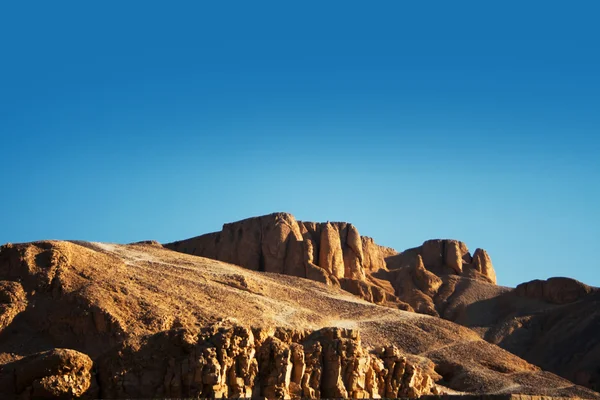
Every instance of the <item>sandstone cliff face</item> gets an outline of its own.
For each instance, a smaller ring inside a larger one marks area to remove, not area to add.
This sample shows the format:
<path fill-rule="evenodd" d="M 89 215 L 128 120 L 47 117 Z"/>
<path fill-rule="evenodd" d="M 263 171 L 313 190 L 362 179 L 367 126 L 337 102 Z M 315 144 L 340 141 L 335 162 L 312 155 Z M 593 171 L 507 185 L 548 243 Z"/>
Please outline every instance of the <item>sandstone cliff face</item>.
<path fill-rule="evenodd" d="M 363 236 L 361 238 L 364 258 L 363 263 L 364 271 L 375 272 L 381 269 L 386 269 L 387 265 L 385 259 L 399 253 L 393 249 L 376 244 L 372 238 Z"/>
<path fill-rule="evenodd" d="M 173 250 L 236 264 L 252 270 L 281 273 L 310 279 L 333 285 L 341 285 L 347 288 L 353 293 L 373 302 L 382 303 L 388 299 L 392 302 L 397 301 L 392 293 L 384 294 L 385 290 L 366 279 L 366 271 L 375 271 L 386 268 L 385 257 L 395 253 L 392 249 L 385 248 L 374 243 L 372 239 L 361 236 L 354 225 L 343 222 L 332 222 L 320 223 L 296 221 L 290 213 L 276 213 L 264 216 L 252 218 L 224 225 L 222 231 L 164 245 Z"/>
<path fill-rule="evenodd" d="M 345 290 L 374 303 L 393 305 L 402 309 L 437 315 L 434 298 L 441 284 L 440 276 L 452 274 L 496 283 L 496 277 L 489 255 L 483 249 L 477 249 L 472 257 L 465 243 L 455 240 L 428 240 L 420 247 L 399 253 L 392 249 L 377 245 L 371 238 L 361 236 L 354 225 L 343 222 L 332 222 L 320 223 L 296 221 L 292 215 L 285 213 L 277 213 L 223 225 L 222 231 L 168 244 L 164 247 L 177 251 L 232 263 L 253 270 L 281 273 L 310 279 L 332 285 L 339 285 Z"/>
<path fill-rule="evenodd" d="M 437 392 L 433 378 L 411 362 L 393 346 L 370 351 L 362 346 L 359 334 L 351 329 L 327 328 L 315 331 L 281 329 L 251 329 L 239 326 L 229 327 L 207 327 L 196 333 L 180 330 L 156 334 L 135 343 L 126 343 L 120 351 L 123 357 L 107 356 L 100 361 L 100 383 L 103 396 L 111 398 L 136 397 L 196 397 L 337 398 L 416 397 Z M 155 363 L 157 358 L 166 360 L 168 367 Z"/>
<path fill-rule="evenodd" d="M 444 282 L 450 277 L 468 278 L 492 284 L 496 284 L 496 276 L 489 256 L 485 250 L 477 249 L 472 257 L 465 243 L 455 240 L 434 239 L 426 241 L 420 246 L 405 251 L 401 253 L 391 254 L 385 258 L 387 270 L 375 273 L 372 275 L 384 279 L 392 283 L 395 294 L 400 301 L 409 304 L 416 312 L 438 316 L 445 307 L 447 295 L 438 293 L 444 287 L 444 293 L 448 291 Z"/>
<path fill-rule="evenodd" d="M 473 265 L 476 270 L 491 281 L 491 283 L 496 283 L 496 275 L 490 257 L 486 251 L 482 249 L 476 249 L 476 250 L 473 256 Z"/>
<path fill-rule="evenodd" d="M 490 258 L 486 251 L 482 249 L 476 249 L 472 257 L 466 244 L 457 240 L 445 239 L 435 239 L 426 241 L 421 246 L 396 255 L 392 255 L 386 259 L 389 268 L 397 268 L 408 265 L 413 264 L 417 256 L 421 257 L 425 268 L 439 276 L 450 274 L 485 280 L 495 284 L 496 282 L 496 275 Z"/>

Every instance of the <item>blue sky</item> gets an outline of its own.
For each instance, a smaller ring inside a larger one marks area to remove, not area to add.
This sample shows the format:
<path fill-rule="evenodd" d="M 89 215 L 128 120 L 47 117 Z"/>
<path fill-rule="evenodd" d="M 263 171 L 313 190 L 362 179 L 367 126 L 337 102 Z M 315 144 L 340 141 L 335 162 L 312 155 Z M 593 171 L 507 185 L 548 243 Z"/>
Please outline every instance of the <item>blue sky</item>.
<path fill-rule="evenodd" d="M 217 7 L 191 2 L 164 3 L 152 2 L 24 2 L 0 5 L 0 168 L 3 190 L 0 199 L 0 242 L 66 239 L 119 242 L 153 239 L 166 242 L 220 229 L 222 223 L 277 211 L 287 211 L 304 220 L 340 220 L 354 222 L 360 232 L 399 250 L 418 245 L 428 238 L 456 238 L 490 251 L 501 284 L 511 286 L 532 279 L 567 275 L 599 287 L 600 196 L 600 29 L 596 21 L 600 6 L 595 2 L 435 2 L 331 2 L 229 2 Z"/>

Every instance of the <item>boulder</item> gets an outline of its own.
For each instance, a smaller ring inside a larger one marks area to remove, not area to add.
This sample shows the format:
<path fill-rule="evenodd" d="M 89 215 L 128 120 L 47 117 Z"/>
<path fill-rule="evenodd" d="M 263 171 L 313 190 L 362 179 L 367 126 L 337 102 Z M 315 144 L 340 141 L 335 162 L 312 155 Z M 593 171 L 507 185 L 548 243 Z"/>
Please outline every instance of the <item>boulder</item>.
<path fill-rule="evenodd" d="M 39 399 L 53 399 L 57 398 L 68 399 L 82 397 L 90 387 L 92 378 L 91 372 L 93 363 L 87 355 L 74 350 L 66 349 L 54 349 L 49 351 L 33 354 L 8 364 L 3 365 L 0 371 L 0 391 L 4 396 L 13 397 Z"/>

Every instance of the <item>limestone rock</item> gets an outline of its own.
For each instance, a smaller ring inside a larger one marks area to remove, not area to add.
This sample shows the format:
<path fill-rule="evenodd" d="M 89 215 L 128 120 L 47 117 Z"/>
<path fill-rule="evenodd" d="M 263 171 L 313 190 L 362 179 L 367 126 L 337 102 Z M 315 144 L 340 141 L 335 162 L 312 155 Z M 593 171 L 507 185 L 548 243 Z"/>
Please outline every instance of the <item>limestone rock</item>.
<path fill-rule="evenodd" d="M 363 268 L 363 262 L 364 258 L 362 250 L 362 244 L 361 237 L 357 229 L 352 224 L 348 224 L 340 230 L 344 260 L 345 272 L 344 277 L 346 278 L 364 280 L 365 278 L 365 274 Z"/>
<path fill-rule="evenodd" d="M 300 221 L 299 224 L 305 247 L 306 256 L 305 260 L 312 263 L 319 264 L 320 237 L 321 239 L 321 224 L 313 222 Z"/>
<path fill-rule="evenodd" d="M 414 267 L 412 269 L 412 277 L 415 284 L 417 288 L 427 295 L 431 297 L 435 295 L 442 284 L 442 280 L 436 275 L 427 270 L 425 267 L 421 256 L 417 256 L 417 260 Z"/>
<path fill-rule="evenodd" d="M 372 238 L 364 236 L 361 237 L 363 257 L 363 267 L 365 271 L 375 271 L 386 268 L 386 263 L 385 258 L 398 254 L 395 250 L 376 244 Z"/>
<path fill-rule="evenodd" d="M 421 253 L 424 265 L 428 268 L 439 268 L 443 266 L 444 258 L 444 241 L 439 239 L 433 240 L 428 240 L 423 243 Z"/>
<path fill-rule="evenodd" d="M 467 247 L 463 242 L 455 240 L 447 239 L 426 240 L 421 247 L 420 251 L 425 267 L 438 273 L 443 272 L 443 267 L 449 267 L 455 273 L 459 275 L 463 273 L 463 263 L 472 260 Z"/>
<path fill-rule="evenodd" d="M 281 328 L 253 330 L 239 326 L 203 328 L 198 334 L 183 330 L 159 333 L 136 345 L 129 344 L 120 349 L 121 358 L 107 357 L 100 362 L 102 397 L 244 397 L 289 398 L 372 398 L 398 396 L 415 398 L 421 395 L 434 393 L 435 384 L 432 377 L 411 363 L 394 348 L 384 348 L 380 353 L 363 348 L 358 331 L 339 328 L 326 328 L 315 331 L 295 331 Z M 155 359 L 169 360 L 165 375 L 162 365 L 156 365 Z"/>
<path fill-rule="evenodd" d="M 92 360 L 85 354 L 70 349 L 55 349 L 48 351 L 31 355 L 3 366 L 0 372 L 0 392 L 5 396 L 11 396 L 36 399 L 47 398 L 76 398 L 81 396 L 90 388 L 91 378 Z"/>
<path fill-rule="evenodd" d="M 303 277 L 330 285 L 340 285 L 344 289 L 366 300 L 380 304 L 389 304 L 405 309 L 411 308 L 436 316 L 433 298 L 440 285 L 439 277 L 450 274 L 495 282 L 495 274 L 489 257 L 484 250 L 478 249 L 473 258 L 464 243 L 456 240 L 436 239 L 425 241 L 422 246 L 399 253 L 392 249 L 377 245 L 371 238 L 362 236 L 354 225 L 344 222 L 333 222 L 319 223 L 296 220 L 290 213 L 276 213 L 225 224 L 222 231 L 164 245 L 169 249 L 219 260 L 239 265 L 249 269 Z M 379 279 L 390 271 L 409 266 L 407 273 L 393 272 L 394 277 Z"/>
<path fill-rule="evenodd" d="M 308 279 L 323 283 L 328 285 L 332 285 L 334 281 L 332 280 L 330 275 L 327 271 L 309 261 L 306 268 L 306 276 Z"/>
<path fill-rule="evenodd" d="M 299 264 L 303 260 L 301 247 L 295 247 L 288 253 L 288 243 L 290 240 L 295 241 L 301 241 L 302 237 L 299 227 L 292 215 L 284 213 L 274 214 L 274 221 L 272 221 L 270 216 L 261 218 L 262 238 L 262 252 L 264 259 L 264 271 L 271 272 L 284 273 L 284 268 L 286 257 L 291 258 L 296 258 Z M 295 276 L 303 276 L 300 271 L 300 266 L 296 272 L 294 263 L 288 263 Z"/>
<path fill-rule="evenodd" d="M 306 277 L 302 262 L 304 258 L 302 247 L 294 244 L 298 241 L 302 241 L 302 236 L 300 228 L 292 215 L 285 213 L 275 213 L 269 215 L 247 219 L 240 221 L 223 225 L 223 229 L 219 232 L 203 235 L 183 241 L 171 243 L 165 246 L 174 250 L 215 259 L 243 266 L 252 270 L 281 273 L 288 272 L 292 275 Z"/>
<path fill-rule="evenodd" d="M 396 277 L 394 283 L 395 293 L 400 300 L 410 305 L 416 312 L 436 316 L 438 315 L 434 303 L 433 298 L 422 291 L 418 286 L 422 283 L 417 284 L 417 278 L 414 276 L 419 273 L 413 268 L 402 268 L 394 272 Z M 428 277 L 434 274 L 428 273 Z"/>
<path fill-rule="evenodd" d="M 51 348 L 72 348 L 87 354 L 95 362 L 90 387 L 83 395 L 89 398 L 260 397 L 262 392 L 292 397 L 315 397 L 329 394 L 359 397 L 418 393 L 408 388 L 429 387 L 433 379 L 452 390 L 475 394 L 519 391 L 538 395 L 543 384 L 545 395 L 567 394 L 584 398 L 597 398 L 589 392 L 480 340 L 474 330 L 495 323 L 507 327 L 501 346 L 523 348 L 535 364 L 540 354 L 550 354 L 552 361 L 538 364 L 593 388 L 597 381 L 597 308 L 599 293 L 591 293 L 575 303 L 555 306 L 505 293 L 511 290 L 451 273 L 442 277 L 444 283 L 434 295 L 461 308 L 455 315 L 463 323 L 473 317 L 473 331 L 444 320 L 391 310 L 394 278 L 398 276 L 425 313 L 433 291 L 426 293 L 417 287 L 419 268 L 410 264 L 367 272 L 365 281 L 356 280 L 360 289 L 367 283 L 375 302 L 375 288 L 384 289 L 387 307 L 375 306 L 336 289 L 301 278 L 274 274 L 264 274 L 214 260 L 179 253 L 157 246 L 144 244 L 126 245 L 103 243 L 49 241 L 0 247 L 0 281 L 7 281 L 5 303 L 15 303 L 26 293 L 27 305 L 0 334 L 0 375 L 7 372 L 0 398 L 12 398 L 19 370 L 13 367 L 18 360 Z M 341 329 L 308 331 L 331 323 L 340 326 L 359 326 L 369 346 L 396 345 L 400 351 L 363 347 L 356 331 Z M 38 398 L 37 384 L 25 384 L 25 390 L 17 395 L 21 398 Z M 39 383 L 64 387 L 68 373 Z M 531 314 L 521 315 L 511 326 L 515 310 L 522 310 L 526 304 Z M 323 275 L 332 284 L 350 279 Z M 386 356 L 395 358 L 392 371 L 386 368 Z M 449 282 L 457 282 L 453 291 L 446 290 Z M 495 302 L 487 291 L 500 294 Z M 543 316 L 549 309 L 560 313 Z M 296 329 L 269 328 L 282 325 Z"/>
<path fill-rule="evenodd" d="M 345 272 L 344 261 L 339 232 L 336 228 L 329 223 L 326 223 L 323 227 L 321 233 L 319 260 L 319 265 L 333 276 L 337 278 L 344 278 Z"/>
<path fill-rule="evenodd" d="M 482 249 L 478 248 L 473 255 L 473 264 L 476 270 L 489 279 L 492 283 L 496 284 L 496 276 L 495 271 L 492 264 L 491 259 L 486 251 Z"/>
<path fill-rule="evenodd" d="M 355 226 L 344 222 L 331 222 L 321 223 L 297 221 L 290 213 L 275 213 L 269 215 L 247 219 L 224 225 L 222 231 L 164 245 L 167 248 L 186 253 L 215 259 L 242 266 L 248 269 L 303 277 L 336 286 L 339 279 L 348 279 L 364 282 L 360 285 L 352 284 L 353 293 L 362 293 L 364 299 L 374 299 L 378 302 L 386 300 L 385 290 L 367 281 L 366 270 L 374 270 L 385 269 L 385 255 L 395 254 L 394 250 L 376 245 L 372 239 L 361 237 Z M 362 288 L 370 287 L 370 293 L 357 288 Z"/>
<path fill-rule="evenodd" d="M 456 240 L 444 239 L 427 240 L 419 247 L 398 253 L 392 249 L 377 245 L 371 238 L 361 236 L 354 225 L 344 222 L 331 222 L 321 223 L 298 221 L 289 213 L 276 213 L 225 224 L 222 231 L 164 245 L 167 248 L 182 252 L 211 258 L 239 265 L 249 269 L 303 277 L 330 285 L 340 285 L 344 289 L 366 300 L 384 305 L 390 299 L 394 304 L 407 303 L 420 312 L 436 315 L 433 298 L 441 285 L 439 277 L 450 274 L 496 282 L 495 273 L 489 256 L 486 251 L 478 248 L 472 258 L 465 243 Z M 389 271 L 409 267 L 406 273 L 395 272 L 393 278 L 378 279 Z"/>
<path fill-rule="evenodd" d="M 458 274 L 462 274 L 463 253 L 461 247 L 467 247 L 461 243 L 455 240 L 448 240 L 444 242 L 445 246 L 445 254 L 444 258 L 445 264 L 451 268 Z"/>

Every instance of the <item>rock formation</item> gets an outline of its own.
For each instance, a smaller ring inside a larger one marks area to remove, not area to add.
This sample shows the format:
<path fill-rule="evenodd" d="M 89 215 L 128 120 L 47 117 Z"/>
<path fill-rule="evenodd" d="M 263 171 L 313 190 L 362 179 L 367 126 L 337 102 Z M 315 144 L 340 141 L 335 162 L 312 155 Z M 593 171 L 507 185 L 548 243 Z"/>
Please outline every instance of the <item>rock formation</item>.
<path fill-rule="evenodd" d="M 473 256 L 473 265 L 476 271 L 480 273 L 489 279 L 491 283 L 496 283 L 496 276 L 495 271 L 492 264 L 491 259 L 486 251 L 482 249 L 476 249 Z"/>
<path fill-rule="evenodd" d="M 310 279 L 334 285 L 341 285 L 353 293 L 376 303 L 389 302 L 403 308 L 408 306 L 396 299 L 393 293 L 389 293 L 366 278 L 366 273 L 386 268 L 385 257 L 394 254 L 394 250 L 377 245 L 371 238 L 361 236 L 354 225 L 343 222 L 332 222 L 320 223 L 296 221 L 290 213 L 275 213 L 266 216 L 251 218 L 236 222 L 225 224 L 220 232 L 212 233 L 168 244 L 164 247 L 185 253 L 206 257 L 239 265 L 252 270 L 281 273 Z"/>
<path fill-rule="evenodd" d="M 292 215 L 285 213 L 277 213 L 253 218 L 223 225 L 222 231 L 164 245 L 169 249 L 232 263 L 253 270 L 282 273 L 314 280 L 331 285 L 340 285 L 343 289 L 374 303 L 393 305 L 402 309 L 437 315 L 433 298 L 441 283 L 438 276 L 452 274 L 496 283 L 496 277 L 490 258 L 485 250 L 477 249 L 472 257 L 465 243 L 454 240 L 429 240 L 419 247 L 400 254 L 392 249 L 377 245 L 371 238 L 361 236 L 354 225 L 344 222 L 332 222 L 320 223 L 296 221 Z M 417 262 L 417 256 L 422 260 Z"/>
<path fill-rule="evenodd" d="M 53 350 L 30 355 L 19 360 L 3 365 L 0 371 L 0 393 L 5 397 L 17 397 L 21 399 L 33 399 L 70 398 L 80 397 L 90 388 L 92 380 L 91 371 L 93 363 L 88 356 L 77 351 L 65 349 L 53 349 Z"/>
<path fill-rule="evenodd" d="M 134 345 L 127 343 L 120 349 L 122 357 L 106 356 L 99 362 L 101 371 L 100 382 L 104 396 L 109 398 L 138 397 L 190 397 L 213 398 L 219 397 L 310 398 L 340 398 L 417 397 L 421 395 L 438 393 L 433 378 L 392 346 L 370 351 L 363 347 L 358 332 L 339 328 L 327 328 L 314 331 L 276 328 L 214 327 L 204 327 L 198 334 L 183 330 L 156 334 Z M 166 360 L 167 368 L 155 362 L 157 358 Z"/>
<path fill-rule="evenodd" d="M 364 267 L 365 280 L 332 277 L 329 286 L 286 274 L 262 273 L 227 263 L 168 250 L 153 242 L 125 245 L 79 242 L 50 241 L 0 246 L 0 279 L 2 283 L 3 329 L 0 333 L 0 391 L 2 399 L 53 398 L 113 398 L 203 396 L 327 397 L 332 396 L 373 397 L 411 397 L 434 391 L 479 394 L 498 392 L 600 398 L 592 392 L 544 371 L 481 339 L 475 332 L 443 319 L 399 310 L 396 304 L 386 308 L 356 298 L 334 284 L 372 296 L 374 303 L 394 290 L 390 279 L 396 271 L 383 268 L 373 271 Z M 420 262 L 409 268 L 400 268 L 424 297 L 433 295 L 441 278 L 442 283 L 434 297 L 439 298 L 448 279 L 498 287 L 484 280 L 466 279 L 454 274 L 437 277 Z M 578 371 L 578 380 L 591 385 L 595 377 L 593 367 L 596 358 L 591 350 Z M 572 340 L 586 346 L 597 343 L 592 329 L 583 341 Z M 305 242 L 297 240 L 293 230 L 288 230 L 288 244 Z M 270 231 L 281 237 L 287 234 L 284 226 Z M 354 260 L 361 260 L 355 246 L 340 247 L 355 252 Z M 269 250 L 273 260 L 279 259 L 277 247 Z M 320 239 L 321 233 L 315 224 L 315 237 Z M 458 297 L 449 293 L 449 303 Z M 372 288 L 384 288 L 383 294 Z"/>
<path fill-rule="evenodd" d="M 445 318 L 472 327 L 485 339 L 549 369 L 590 387 L 597 387 L 598 374 L 591 365 L 598 358 L 589 353 L 579 361 L 571 360 L 569 366 L 547 355 L 544 347 L 532 344 L 540 341 L 546 327 L 555 325 L 555 319 L 543 315 L 558 315 L 558 321 L 563 321 L 564 313 L 551 309 L 551 305 L 575 304 L 592 292 L 592 288 L 568 278 L 552 278 L 546 281 L 537 280 L 519 285 L 509 296 L 504 288 L 496 286 L 496 275 L 490 256 L 485 250 L 478 248 L 471 254 L 466 244 L 457 240 L 445 239 L 426 240 L 422 245 L 399 253 L 391 249 L 377 245 L 371 238 L 361 237 L 353 225 L 346 223 L 328 223 L 297 222 L 290 214 L 274 214 L 224 225 L 224 231 L 166 245 L 168 248 L 208 257 L 215 257 L 215 247 L 229 249 L 216 255 L 217 259 L 236 262 L 225 255 L 236 251 L 238 245 L 225 245 L 214 239 L 212 247 L 195 245 L 207 238 L 223 238 L 230 225 L 238 229 L 260 223 L 263 229 L 281 220 L 292 226 L 293 240 L 288 239 L 284 272 L 336 286 L 371 302 Z M 517 311 L 521 307 L 519 298 L 535 300 L 530 311 Z M 589 328 L 588 317 L 574 329 L 587 332 Z M 478 310 L 487 303 L 496 304 L 492 310 Z M 276 243 L 282 243 L 286 235 L 274 236 Z M 572 337 L 570 333 L 561 331 L 557 337 Z M 561 359 L 566 359 L 571 353 L 567 349 Z M 549 335 L 545 341 L 555 343 Z M 526 349 L 537 348 L 535 352 Z"/>
<path fill-rule="evenodd" d="M 496 284 L 496 275 L 490 258 L 486 251 L 482 249 L 476 249 L 472 257 L 465 243 L 456 240 L 444 239 L 426 240 L 419 248 L 411 249 L 413 252 L 413 256 L 417 254 L 421 255 L 425 267 L 438 275 L 453 274 L 465 276 L 477 279 L 485 279 L 492 283 Z M 390 261 L 394 264 L 394 259 Z"/>
<path fill-rule="evenodd" d="M 465 278 L 495 284 L 497 279 L 490 257 L 484 249 L 476 249 L 475 254 L 471 255 L 465 243 L 456 240 L 442 239 L 427 240 L 420 246 L 396 254 L 392 254 L 386 257 L 387 272 L 374 273 L 374 275 L 390 281 L 395 289 L 395 294 L 400 301 L 409 304 L 415 311 L 431 315 L 441 315 L 440 310 L 445 308 L 444 297 L 437 294 L 449 277 Z"/>

